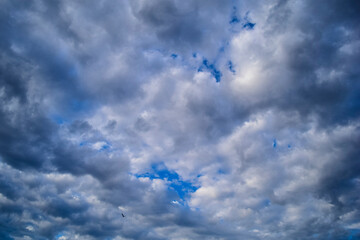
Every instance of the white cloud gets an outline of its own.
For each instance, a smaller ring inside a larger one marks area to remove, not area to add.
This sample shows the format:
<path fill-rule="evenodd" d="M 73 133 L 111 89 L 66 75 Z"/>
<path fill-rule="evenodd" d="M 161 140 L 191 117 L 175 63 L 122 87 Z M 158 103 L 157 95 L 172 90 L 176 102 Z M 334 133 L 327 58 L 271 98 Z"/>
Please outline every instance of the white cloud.
<path fill-rule="evenodd" d="M 348 229 L 358 229 L 359 170 L 357 162 L 359 151 L 358 69 L 358 35 L 356 7 L 351 1 L 271 1 L 266 3 L 257 1 L 196 1 L 188 2 L 155 0 L 151 1 L 91 1 L 85 5 L 80 1 L 66 1 L 59 3 L 40 1 L 26 5 L 3 1 L 0 26 L 5 30 L 1 41 L 0 72 L 3 79 L 0 83 L 0 138 L 3 143 L 0 147 L 0 207 L 4 213 L 0 215 L 0 225 L 10 230 L 0 237 L 22 238 L 24 231 L 32 238 L 97 239 L 101 238 L 134 239 L 346 239 L 352 234 Z M 254 23 L 252 28 L 244 25 Z"/>

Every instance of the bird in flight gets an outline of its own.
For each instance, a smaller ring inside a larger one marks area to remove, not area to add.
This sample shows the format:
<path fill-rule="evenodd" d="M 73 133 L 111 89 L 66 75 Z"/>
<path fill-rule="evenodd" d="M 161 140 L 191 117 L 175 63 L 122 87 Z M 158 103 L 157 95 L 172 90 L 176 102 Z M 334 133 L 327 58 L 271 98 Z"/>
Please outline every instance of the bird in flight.
<path fill-rule="evenodd" d="M 121 212 L 123 218 L 124 217 L 126 216 L 122 213 Z"/>

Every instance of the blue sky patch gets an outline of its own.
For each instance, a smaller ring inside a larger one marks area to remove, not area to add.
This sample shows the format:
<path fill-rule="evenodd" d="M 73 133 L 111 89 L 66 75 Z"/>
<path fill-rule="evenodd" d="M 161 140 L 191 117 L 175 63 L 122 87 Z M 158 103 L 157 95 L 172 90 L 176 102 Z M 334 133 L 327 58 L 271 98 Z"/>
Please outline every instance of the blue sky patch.
<path fill-rule="evenodd" d="M 233 16 L 230 21 L 229 23 L 231 24 L 235 24 L 240 22 L 240 20 L 235 16 Z"/>
<path fill-rule="evenodd" d="M 167 167 L 162 163 L 159 164 L 153 164 L 150 171 L 146 173 L 142 174 L 136 174 L 135 176 L 139 178 L 140 177 L 147 177 L 151 179 L 159 179 L 166 180 L 171 183 L 169 183 L 169 189 L 174 190 L 182 200 L 184 197 L 189 193 L 194 192 L 199 188 L 191 184 L 193 183 L 181 180 L 180 176 L 174 171 L 167 169 Z"/>
<path fill-rule="evenodd" d="M 230 72 L 235 73 L 236 72 L 233 65 L 232 61 L 228 61 L 228 67 L 230 71 Z"/>
<path fill-rule="evenodd" d="M 255 27 L 256 23 L 255 23 L 248 22 L 244 24 L 243 27 L 245 29 L 251 30 Z"/>
<path fill-rule="evenodd" d="M 275 139 L 273 139 L 273 148 L 276 148 L 277 146 L 277 140 Z"/>
<path fill-rule="evenodd" d="M 269 199 L 265 199 L 263 203 L 264 206 L 266 207 L 271 205 L 271 201 Z"/>
<path fill-rule="evenodd" d="M 244 29 L 251 30 L 255 28 L 256 23 L 251 22 L 249 19 L 248 14 L 249 16 L 249 11 L 248 11 L 243 19 L 237 16 L 237 9 L 234 5 L 233 10 L 231 16 L 231 21 L 230 19 L 229 24 L 233 25 L 237 24 L 242 23 L 242 25 Z"/>
<path fill-rule="evenodd" d="M 106 145 L 103 145 L 99 151 L 102 151 L 110 149 L 110 145 L 108 144 L 104 144 Z"/>
<path fill-rule="evenodd" d="M 71 103 L 71 110 L 75 112 L 78 112 L 88 110 L 90 107 L 90 103 L 87 101 L 86 100 L 72 99 L 70 105 Z"/>
<path fill-rule="evenodd" d="M 204 58 L 203 61 L 202 65 L 200 66 L 198 70 L 199 72 L 203 71 L 204 68 L 210 72 L 215 79 L 217 83 L 221 81 L 222 73 L 216 68 L 214 64 L 210 64 L 208 60 Z"/>
<path fill-rule="evenodd" d="M 231 20 L 228 22 L 231 24 L 236 24 L 240 22 L 240 20 L 237 16 L 237 9 L 234 5 L 233 10 L 231 16 Z"/>
<path fill-rule="evenodd" d="M 49 118 L 54 122 L 60 125 L 61 125 L 67 122 L 67 120 L 63 117 L 62 116 L 57 114 L 52 114 L 54 115 L 50 115 Z"/>
<path fill-rule="evenodd" d="M 66 236 L 63 232 L 58 233 L 55 237 L 56 239 L 60 239 L 61 237 Z"/>
<path fill-rule="evenodd" d="M 360 229 L 352 229 L 351 228 L 350 233 L 348 237 L 348 240 L 352 240 L 359 239 L 360 231 Z"/>
<path fill-rule="evenodd" d="M 103 144 L 102 143 L 100 147 L 99 145 L 98 152 L 107 151 L 105 150 L 110 150 L 111 146 L 111 145 L 108 141 L 104 141 Z"/>

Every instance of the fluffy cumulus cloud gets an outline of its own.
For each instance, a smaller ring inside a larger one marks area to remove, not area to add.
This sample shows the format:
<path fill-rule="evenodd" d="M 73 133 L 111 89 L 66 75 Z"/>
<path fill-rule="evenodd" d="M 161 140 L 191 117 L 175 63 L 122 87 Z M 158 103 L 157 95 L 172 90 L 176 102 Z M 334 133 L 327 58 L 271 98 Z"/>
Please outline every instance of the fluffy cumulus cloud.
<path fill-rule="evenodd" d="M 93 239 L 121 240 L 126 239 L 244 239 L 254 240 L 317 239 L 351 240 L 360 239 L 360 13 L 360 2 L 355 0 L 276 0 L 268 1 L 236 0 L 182 1 L 178 0 L 60 1 L 35 0 L 31 1 L 1 0 L 0 8 L 0 239 L 54 239 L 58 240 Z"/>

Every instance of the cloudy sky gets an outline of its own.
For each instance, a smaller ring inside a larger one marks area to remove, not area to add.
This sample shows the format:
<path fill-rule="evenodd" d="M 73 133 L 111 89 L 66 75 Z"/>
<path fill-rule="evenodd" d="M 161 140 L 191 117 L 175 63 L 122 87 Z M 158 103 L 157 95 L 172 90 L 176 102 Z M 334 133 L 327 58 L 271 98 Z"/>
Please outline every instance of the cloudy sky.
<path fill-rule="evenodd" d="M 356 0 L 277 0 L 265 1 L 243 0 L 93 0 L 35 1 L 0 0 L 0 239 L 115 240 L 135 239 L 174 240 L 196 239 L 297 240 L 311 239 L 360 240 L 360 2 Z"/>

